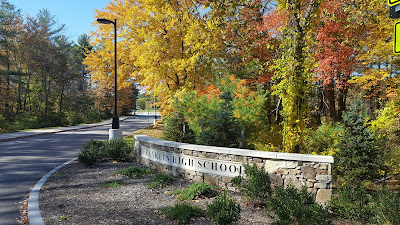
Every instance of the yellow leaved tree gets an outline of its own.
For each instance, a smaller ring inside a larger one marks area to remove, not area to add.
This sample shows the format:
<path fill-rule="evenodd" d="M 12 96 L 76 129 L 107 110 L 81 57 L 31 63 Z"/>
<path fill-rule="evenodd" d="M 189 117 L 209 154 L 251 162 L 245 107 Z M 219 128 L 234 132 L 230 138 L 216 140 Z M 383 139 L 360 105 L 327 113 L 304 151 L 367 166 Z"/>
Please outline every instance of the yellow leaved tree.
<path fill-rule="evenodd" d="M 130 0 L 118 0 L 110 2 L 102 11 L 96 11 L 96 18 L 103 18 L 111 20 L 117 19 L 118 37 L 118 84 L 121 89 L 133 82 L 138 82 L 146 88 L 148 92 L 157 95 L 164 114 L 169 111 L 175 95 L 183 94 L 190 90 L 201 89 L 212 81 L 215 76 L 214 65 L 218 56 L 223 48 L 223 44 L 217 25 L 203 16 L 201 6 L 191 1 L 141 0 L 134 1 Z M 113 25 L 100 25 L 93 23 L 99 28 L 91 34 L 91 45 L 96 46 L 86 57 L 85 62 L 92 75 L 92 80 L 100 86 L 112 84 L 114 67 L 113 60 L 114 51 L 113 34 Z"/>

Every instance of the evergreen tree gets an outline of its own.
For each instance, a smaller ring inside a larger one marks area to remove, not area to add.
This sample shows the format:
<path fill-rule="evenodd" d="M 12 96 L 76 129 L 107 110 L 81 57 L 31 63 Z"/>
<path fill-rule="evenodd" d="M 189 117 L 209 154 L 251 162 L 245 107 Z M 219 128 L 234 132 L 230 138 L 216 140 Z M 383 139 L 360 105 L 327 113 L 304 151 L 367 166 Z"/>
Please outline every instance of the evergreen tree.
<path fill-rule="evenodd" d="M 194 132 L 190 128 L 182 113 L 183 112 L 176 111 L 169 117 L 166 120 L 165 126 L 163 130 L 163 139 L 179 142 L 186 143 L 195 143 L 195 136 Z"/>
<path fill-rule="evenodd" d="M 240 139 L 240 126 L 236 118 L 234 117 L 233 112 L 232 99 L 233 101 L 232 93 L 226 91 L 221 94 L 220 97 L 223 100 L 220 104 L 220 110 L 215 113 L 213 118 L 207 125 L 206 130 L 203 135 L 201 140 L 202 144 L 211 146 L 226 147 L 238 147 Z"/>
<path fill-rule="evenodd" d="M 370 130 L 370 129 L 365 126 L 365 122 L 366 116 L 361 113 L 361 101 L 356 101 L 343 116 L 344 132 L 339 145 L 339 150 L 334 154 L 335 160 L 336 173 L 340 181 L 354 185 L 357 185 L 365 181 L 375 179 L 380 176 L 379 171 L 384 168 L 383 156 L 383 152 L 379 150 L 376 139 Z"/>

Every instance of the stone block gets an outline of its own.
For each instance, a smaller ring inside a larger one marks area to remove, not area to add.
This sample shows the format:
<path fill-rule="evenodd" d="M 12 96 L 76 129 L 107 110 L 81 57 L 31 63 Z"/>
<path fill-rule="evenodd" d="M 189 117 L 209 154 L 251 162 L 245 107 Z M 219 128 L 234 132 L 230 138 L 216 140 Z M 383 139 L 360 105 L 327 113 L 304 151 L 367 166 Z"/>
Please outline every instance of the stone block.
<path fill-rule="evenodd" d="M 307 190 L 309 193 L 316 194 L 317 192 L 318 191 L 314 188 L 307 188 Z"/>
<path fill-rule="evenodd" d="M 194 181 L 192 182 L 199 183 L 203 182 L 203 177 L 201 176 L 194 176 L 192 180 Z"/>
<path fill-rule="evenodd" d="M 306 186 L 309 188 L 313 188 L 314 187 L 314 183 L 310 182 L 306 182 Z"/>
<path fill-rule="evenodd" d="M 204 182 L 211 185 L 217 185 L 218 183 L 218 178 L 217 176 L 213 176 L 208 174 L 204 174 Z"/>
<path fill-rule="evenodd" d="M 253 158 L 253 162 L 256 163 L 262 163 L 263 161 L 263 159 L 259 158 Z"/>
<path fill-rule="evenodd" d="M 314 188 L 319 189 L 326 189 L 327 187 L 327 183 L 321 183 L 317 182 L 319 183 L 314 183 Z"/>
<path fill-rule="evenodd" d="M 278 186 L 283 185 L 283 180 L 281 175 L 280 174 L 272 173 L 273 174 L 269 174 L 271 183 L 272 184 L 275 186 Z"/>
<path fill-rule="evenodd" d="M 332 180 L 332 175 L 328 175 L 318 174 L 316 176 L 316 180 L 320 182 L 322 181 L 325 182 L 331 182 Z"/>
<path fill-rule="evenodd" d="M 317 174 L 328 175 L 328 171 L 326 170 L 320 169 L 316 169 L 315 171 Z"/>
<path fill-rule="evenodd" d="M 328 170 L 328 164 L 324 163 L 321 163 L 318 167 L 318 169 L 324 170 Z"/>
<path fill-rule="evenodd" d="M 275 173 L 285 175 L 289 174 L 288 173 L 288 171 L 284 169 L 280 168 L 276 170 Z"/>
<path fill-rule="evenodd" d="M 287 163 L 284 161 L 267 160 L 265 160 L 264 165 L 264 170 L 268 173 L 274 173 L 277 169 L 282 168 L 286 168 Z"/>
<path fill-rule="evenodd" d="M 288 172 L 290 175 L 296 175 L 300 173 L 300 170 L 293 169 L 289 169 Z"/>
<path fill-rule="evenodd" d="M 291 184 L 295 187 L 299 189 L 301 189 L 303 186 L 299 180 L 294 176 L 292 175 L 288 175 L 284 180 L 284 187 L 287 188 L 289 184 Z"/>
<path fill-rule="evenodd" d="M 246 161 L 246 157 L 244 156 L 239 156 L 235 155 L 233 159 L 233 161 L 238 162 L 240 162 L 245 163 Z"/>
<path fill-rule="evenodd" d="M 218 159 L 221 160 L 228 161 L 232 161 L 232 159 L 233 157 L 227 154 L 219 154 Z"/>
<path fill-rule="evenodd" d="M 322 204 L 324 204 L 331 200 L 332 194 L 332 189 L 319 189 L 316 196 L 316 202 Z"/>
<path fill-rule="evenodd" d="M 191 150 L 183 150 L 183 154 L 186 155 L 192 156 L 193 155 L 193 151 Z"/>
<path fill-rule="evenodd" d="M 222 181 L 220 182 L 225 183 L 231 183 L 231 182 L 233 178 L 231 177 L 222 177 Z"/>
<path fill-rule="evenodd" d="M 303 174 L 304 178 L 309 179 L 316 179 L 316 173 L 315 169 L 311 166 L 303 166 L 302 168 L 301 166 L 301 171 Z"/>
<path fill-rule="evenodd" d="M 218 159 L 218 154 L 216 153 L 206 153 L 206 157 L 210 159 Z"/>

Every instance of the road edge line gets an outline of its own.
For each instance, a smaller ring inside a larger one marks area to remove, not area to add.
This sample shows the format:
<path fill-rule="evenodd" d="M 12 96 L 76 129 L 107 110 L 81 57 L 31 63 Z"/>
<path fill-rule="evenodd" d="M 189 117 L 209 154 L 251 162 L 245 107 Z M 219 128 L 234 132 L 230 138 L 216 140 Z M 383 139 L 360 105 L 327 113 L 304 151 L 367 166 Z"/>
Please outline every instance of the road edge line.
<path fill-rule="evenodd" d="M 52 170 L 40 179 L 35 185 L 31 191 L 29 195 L 28 204 L 28 217 L 30 225 L 44 225 L 44 222 L 41 216 L 39 204 L 39 196 L 40 190 L 43 185 L 50 176 L 58 170 L 72 162 L 77 160 L 77 157 L 75 157 L 70 160 L 58 166 Z"/>

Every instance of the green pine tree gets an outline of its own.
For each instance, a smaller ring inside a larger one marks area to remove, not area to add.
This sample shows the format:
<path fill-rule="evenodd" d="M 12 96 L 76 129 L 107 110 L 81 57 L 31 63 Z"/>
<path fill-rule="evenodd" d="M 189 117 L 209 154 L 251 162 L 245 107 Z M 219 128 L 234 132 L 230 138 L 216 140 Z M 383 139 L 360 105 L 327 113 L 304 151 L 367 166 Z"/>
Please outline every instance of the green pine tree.
<path fill-rule="evenodd" d="M 166 124 L 163 130 L 163 139 L 178 142 L 195 144 L 195 136 L 194 132 L 190 128 L 182 113 L 178 111 L 173 112 L 171 116 L 166 119 Z"/>
<path fill-rule="evenodd" d="M 220 97 L 223 100 L 220 104 L 221 109 L 215 113 L 212 120 L 207 123 L 206 131 L 202 137 L 202 144 L 211 146 L 226 147 L 238 147 L 240 140 L 240 126 L 236 118 L 233 114 L 233 110 L 232 101 L 233 100 L 232 93 L 226 91 L 221 94 Z"/>
<path fill-rule="evenodd" d="M 354 185 L 358 185 L 366 181 L 370 181 L 379 177 L 380 175 L 379 171 L 384 168 L 383 153 L 378 147 L 376 139 L 370 130 L 365 125 L 366 116 L 361 111 L 361 101 L 356 101 L 343 116 L 344 133 L 341 138 L 341 142 L 339 145 L 339 150 L 334 154 L 335 162 L 335 170 L 338 177 L 338 181 Z"/>

